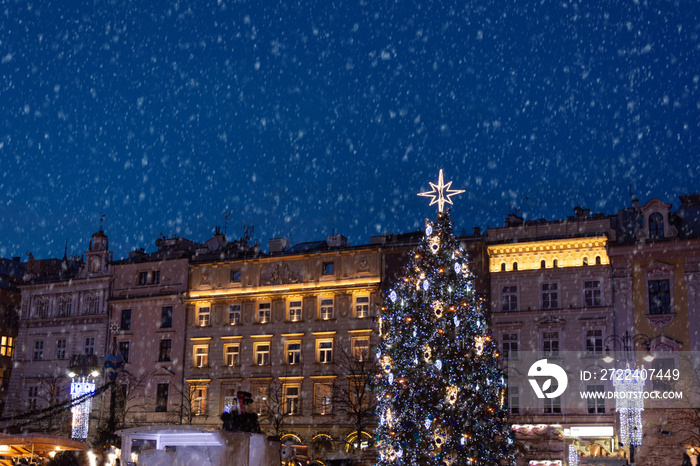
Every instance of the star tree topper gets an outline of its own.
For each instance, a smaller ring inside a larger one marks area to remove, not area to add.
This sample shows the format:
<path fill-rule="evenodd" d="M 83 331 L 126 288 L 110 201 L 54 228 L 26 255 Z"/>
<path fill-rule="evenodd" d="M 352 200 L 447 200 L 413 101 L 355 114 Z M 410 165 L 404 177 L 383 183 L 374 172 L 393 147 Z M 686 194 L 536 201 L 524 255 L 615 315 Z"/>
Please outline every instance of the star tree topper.
<path fill-rule="evenodd" d="M 452 181 L 445 184 L 443 180 L 443 170 L 440 168 L 439 176 L 439 180 L 437 185 L 431 182 L 432 191 L 424 192 L 417 194 L 420 196 L 431 197 L 430 206 L 437 203 L 441 214 L 444 210 L 444 203 L 453 204 L 451 198 L 449 197 L 466 192 L 463 190 L 454 190 L 450 189 Z"/>

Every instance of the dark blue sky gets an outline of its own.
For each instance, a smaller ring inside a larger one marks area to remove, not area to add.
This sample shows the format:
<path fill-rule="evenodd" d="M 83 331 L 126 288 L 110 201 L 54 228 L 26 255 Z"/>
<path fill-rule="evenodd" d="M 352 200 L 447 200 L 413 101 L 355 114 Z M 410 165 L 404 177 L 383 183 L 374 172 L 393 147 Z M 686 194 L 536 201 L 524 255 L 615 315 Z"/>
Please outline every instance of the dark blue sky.
<path fill-rule="evenodd" d="M 293 243 L 324 238 L 335 228 L 355 244 L 366 243 L 373 234 L 415 230 L 436 210 L 415 194 L 428 189 L 442 167 L 454 187 L 468 192 L 455 198 L 453 217 L 457 230 L 500 225 L 512 206 L 530 218 L 570 216 L 576 204 L 607 214 L 629 205 L 629 184 L 643 203 L 654 196 L 678 206 L 677 195 L 699 191 L 700 59 L 700 2 L 570 1 L 553 2 L 479 1 L 475 2 L 397 1 L 240 2 L 44 1 L 33 3 L 18 0 L 0 2 L 0 256 L 24 255 L 29 250 L 37 257 L 62 256 L 66 239 L 71 253 L 83 253 L 103 211 L 115 258 L 138 246 L 151 250 L 160 233 L 205 241 L 229 212 L 229 237 L 241 237 L 244 223 L 255 225 L 255 237 L 266 247 L 268 238 L 288 235 Z"/>

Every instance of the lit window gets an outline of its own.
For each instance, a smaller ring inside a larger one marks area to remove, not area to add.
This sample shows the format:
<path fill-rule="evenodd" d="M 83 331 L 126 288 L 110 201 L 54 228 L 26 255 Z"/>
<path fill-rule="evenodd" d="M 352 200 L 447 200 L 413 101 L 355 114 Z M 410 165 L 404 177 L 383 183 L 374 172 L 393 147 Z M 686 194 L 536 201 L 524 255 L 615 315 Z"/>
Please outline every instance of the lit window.
<path fill-rule="evenodd" d="M 241 325 L 241 303 L 229 304 L 228 317 L 228 321 L 230 325 Z"/>
<path fill-rule="evenodd" d="M 358 318 L 362 318 L 369 317 L 369 306 L 370 300 L 369 296 L 357 296 L 355 299 L 355 316 Z"/>
<path fill-rule="evenodd" d="M 595 355 L 603 355 L 603 335 L 601 329 L 590 329 L 586 331 L 586 355 L 592 356 Z"/>
<path fill-rule="evenodd" d="M 585 307 L 597 307 L 602 306 L 602 291 L 601 282 L 598 280 L 588 280 L 584 282 L 584 301 Z"/>
<path fill-rule="evenodd" d="M 320 316 L 322 320 L 329 320 L 333 319 L 334 308 L 333 307 L 333 298 L 328 298 L 320 300 Z"/>
<path fill-rule="evenodd" d="M 300 413 L 299 393 L 300 389 L 299 385 L 284 385 L 285 406 L 285 410 L 286 414 L 295 415 Z"/>
<path fill-rule="evenodd" d="M 317 340 L 317 359 L 319 363 L 332 363 L 333 349 L 333 340 Z"/>
<path fill-rule="evenodd" d="M 544 332 L 542 336 L 543 348 L 543 355 L 546 357 L 558 357 L 559 353 L 559 336 L 558 332 Z"/>
<path fill-rule="evenodd" d="M 44 342 L 42 341 L 35 341 L 34 344 L 33 360 L 35 361 L 39 361 L 43 360 L 43 352 Z"/>
<path fill-rule="evenodd" d="M 167 405 L 169 390 L 169 384 L 167 383 L 157 384 L 156 403 L 155 412 L 167 412 Z"/>
<path fill-rule="evenodd" d="M 2 336 L 0 339 L 0 356 L 12 357 L 14 350 L 14 344 L 15 342 L 13 337 L 9 336 Z"/>
<path fill-rule="evenodd" d="M 191 388 L 192 413 L 196 416 L 203 416 L 207 414 L 206 408 L 207 408 L 206 400 L 207 394 L 207 386 L 195 386 Z"/>
<path fill-rule="evenodd" d="M 357 361 L 364 361 L 368 360 L 369 356 L 369 337 L 357 337 L 352 339 L 351 344 L 351 349 L 353 358 Z"/>
<path fill-rule="evenodd" d="M 158 362 L 166 362 L 171 361 L 171 351 L 172 345 L 170 339 L 164 339 L 166 340 L 161 340 L 160 344 L 159 353 L 159 357 Z"/>
<path fill-rule="evenodd" d="M 668 279 L 663 280 L 648 280 L 649 313 L 653 315 L 658 314 L 671 314 L 671 304 L 670 283 Z"/>
<path fill-rule="evenodd" d="M 314 386 L 314 413 L 322 415 L 332 414 L 332 388 L 331 384 L 325 383 L 316 383 Z"/>
<path fill-rule="evenodd" d="M 271 320 L 271 303 L 258 303 L 258 323 L 269 323 Z"/>
<path fill-rule="evenodd" d="M 61 360 L 66 358 L 66 340 L 64 339 L 60 339 L 56 340 L 56 359 L 57 359 Z"/>
<path fill-rule="evenodd" d="M 325 275 L 334 275 L 334 262 L 324 262 L 322 268 L 322 274 Z"/>
<path fill-rule="evenodd" d="M 590 414 L 605 414 L 605 398 L 598 398 L 594 396 L 590 396 L 587 399 L 587 412 Z M 586 385 L 586 392 L 592 393 L 604 394 L 605 390 L 604 385 Z"/>
<path fill-rule="evenodd" d="M 230 282 L 233 283 L 237 283 L 241 282 L 241 270 L 239 269 L 235 269 L 230 271 Z"/>
<path fill-rule="evenodd" d="M 302 301 L 289 301 L 289 321 L 296 322 L 302 320 Z"/>
<path fill-rule="evenodd" d="M 210 325 L 210 319 L 211 315 L 210 311 L 210 307 L 202 307 L 198 309 L 198 316 L 197 325 L 201 327 L 206 327 Z"/>
<path fill-rule="evenodd" d="M 128 363 L 129 361 L 130 346 L 130 342 L 126 341 L 123 341 L 119 343 L 119 351 L 121 354 L 124 360 L 124 362 Z"/>
<path fill-rule="evenodd" d="M 663 216 L 659 213 L 655 213 L 649 216 L 649 237 L 652 239 L 658 239 L 664 237 L 664 225 Z"/>
<path fill-rule="evenodd" d="M 208 345 L 195 345 L 193 347 L 194 355 L 193 359 L 195 367 L 201 368 L 208 366 L 208 349 L 209 349 Z"/>
<path fill-rule="evenodd" d="M 162 307 L 161 322 L 161 328 L 171 328 L 172 326 L 173 310 L 172 306 L 165 306 L 167 307 Z"/>
<path fill-rule="evenodd" d="M 259 343 L 255 345 L 256 363 L 259 366 L 266 366 L 270 364 L 270 343 Z"/>
<path fill-rule="evenodd" d="M 502 339 L 503 359 L 516 359 L 519 357 L 518 352 L 518 333 L 505 333 L 502 335 Z"/>
<path fill-rule="evenodd" d="M 517 286 L 510 285 L 508 286 L 503 286 L 501 293 L 501 307 L 503 311 L 514 311 L 518 309 L 517 301 Z"/>
<path fill-rule="evenodd" d="M 300 364 L 301 354 L 301 342 L 298 341 L 286 342 L 287 349 L 286 350 L 287 359 L 286 360 L 287 364 Z"/>
<path fill-rule="evenodd" d="M 231 367 L 240 365 L 240 344 L 226 344 L 224 350 L 224 356 L 227 366 Z"/>
<path fill-rule="evenodd" d="M 509 410 L 511 414 L 519 414 L 520 400 L 519 386 L 508 386 L 508 395 L 509 399 L 508 404 Z"/>
<path fill-rule="evenodd" d="M 559 308 L 558 293 L 558 283 L 542 283 L 541 287 L 542 309 L 555 309 Z"/>
<path fill-rule="evenodd" d="M 258 386 L 253 389 L 255 408 L 255 412 L 259 415 L 264 415 L 267 411 L 267 386 Z"/>
<path fill-rule="evenodd" d="M 93 337 L 86 337 L 85 340 L 84 350 L 84 354 L 89 355 L 94 355 L 95 347 L 95 338 Z"/>

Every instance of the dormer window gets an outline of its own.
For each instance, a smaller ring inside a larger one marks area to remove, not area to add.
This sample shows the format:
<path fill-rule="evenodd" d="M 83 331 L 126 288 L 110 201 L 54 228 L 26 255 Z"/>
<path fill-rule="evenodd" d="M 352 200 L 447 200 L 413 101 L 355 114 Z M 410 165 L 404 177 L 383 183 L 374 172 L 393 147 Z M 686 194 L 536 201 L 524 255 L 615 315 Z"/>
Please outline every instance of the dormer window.
<path fill-rule="evenodd" d="M 649 220 L 649 237 L 652 239 L 658 239 L 664 237 L 664 220 L 662 214 L 657 212 L 650 215 Z"/>

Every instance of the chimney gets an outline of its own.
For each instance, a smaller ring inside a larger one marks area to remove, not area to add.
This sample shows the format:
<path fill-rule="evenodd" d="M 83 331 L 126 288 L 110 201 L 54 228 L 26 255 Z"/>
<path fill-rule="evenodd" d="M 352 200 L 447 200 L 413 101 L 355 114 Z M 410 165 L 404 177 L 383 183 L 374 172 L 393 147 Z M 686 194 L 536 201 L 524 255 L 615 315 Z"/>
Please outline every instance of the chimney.
<path fill-rule="evenodd" d="M 283 252 L 290 247 L 290 241 L 286 238 L 274 238 L 269 240 L 269 253 L 278 253 Z"/>
<path fill-rule="evenodd" d="M 345 247 L 348 245 L 347 242 L 347 238 L 340 234 L 333 234 L 329 236 L 328 236 L 327 240 L 328 246 L 332 248 Z"/>

